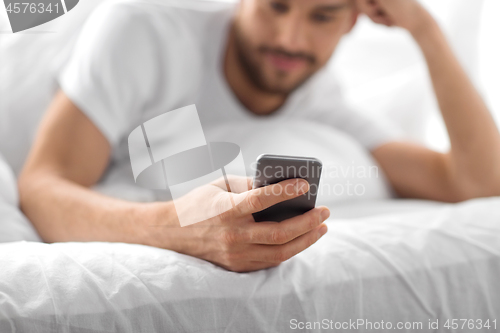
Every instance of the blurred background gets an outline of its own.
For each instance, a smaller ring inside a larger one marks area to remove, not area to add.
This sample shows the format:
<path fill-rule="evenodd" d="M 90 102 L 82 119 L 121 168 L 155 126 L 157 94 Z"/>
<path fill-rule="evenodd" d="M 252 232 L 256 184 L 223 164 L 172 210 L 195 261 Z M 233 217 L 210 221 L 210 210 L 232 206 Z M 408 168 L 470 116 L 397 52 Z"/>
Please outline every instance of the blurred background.
<path fill-rule="evenodd" d="M 378 26 L 370 22 L 366 17 L 362 17 L 353 31 L 342 41 L 329 66 L 332 74 L 338 77 L 348 101 L 356 108 L 373 116 L 386 118 L 406 132 L 411 140 L 423 143 L 435 149 L 445 151 L 449 145 L 422 55 L 410 36 L 403 30 Z M 81 0 L 75 8 L 60 18 L 29 30 L 12 35 L 5 10 L 0 10 L 0 149 L 15 171 L 19 172 L 32 140 L 39 121 L 57 88 L 55 78 L 69 55 L 82 24 L 95 7 L 107 0 Z M 500 0 L 421 0 L 437 19 L 448 37 L 460 60 L 492 110 L 498 123 L 500 123 L 500 23 Z M 184 0 L 167 0 L 180 3 Z M 201 7 L 205 0 L 199 0 Z M 163 0 L 147 0 L 159 2 Z"/>

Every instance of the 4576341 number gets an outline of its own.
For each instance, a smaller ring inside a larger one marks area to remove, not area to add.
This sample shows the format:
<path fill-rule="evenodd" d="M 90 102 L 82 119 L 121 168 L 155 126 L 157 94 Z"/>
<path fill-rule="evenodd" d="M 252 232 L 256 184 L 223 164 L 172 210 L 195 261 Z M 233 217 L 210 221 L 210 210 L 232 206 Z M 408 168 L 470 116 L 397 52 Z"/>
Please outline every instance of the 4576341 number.
<path fill-rule="evenodd" d="M 456 329 L 462 330 L 466 329 L 473 330 L 479 330 L 483 331 L 491 329 L 497 331 L 497 320 L 495 319 L 491 321 L 489 319 L 485 321 L 479 319 L 473 320 L 475 319 L 449 319 L 444 323 L 444 328 L 454 330 L 458 330 Z"/>
<path fill-rule="evenodd" d="M 34 3 L 25 2 L 21 3 L 9 3 L 6 8 L 7 13 L 33 13 L 31 14 L 38 13 L 42 13 L 46 12 L 53 13 L 51 12 L 59 13 L 60 8 L 59 7 L 59 3 L 55 3 L 53 6 L 52 3 L 45 4 L 43 3 Z"/>

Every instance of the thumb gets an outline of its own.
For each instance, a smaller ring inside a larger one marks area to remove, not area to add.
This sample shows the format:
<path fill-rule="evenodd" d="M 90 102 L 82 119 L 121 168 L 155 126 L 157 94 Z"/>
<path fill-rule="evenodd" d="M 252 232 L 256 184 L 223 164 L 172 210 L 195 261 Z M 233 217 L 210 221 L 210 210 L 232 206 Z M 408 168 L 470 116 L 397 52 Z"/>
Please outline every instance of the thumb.
<path fill-rule="evenodd" d="M 224 177 L 222 177 L 211 183 L 221 188 L 226 191 L 238 194 L 241 193 L 246 192 L 252 189 L 253 183 L 252 179 L 250 177 L 246 177 L 228 174 Z"/>

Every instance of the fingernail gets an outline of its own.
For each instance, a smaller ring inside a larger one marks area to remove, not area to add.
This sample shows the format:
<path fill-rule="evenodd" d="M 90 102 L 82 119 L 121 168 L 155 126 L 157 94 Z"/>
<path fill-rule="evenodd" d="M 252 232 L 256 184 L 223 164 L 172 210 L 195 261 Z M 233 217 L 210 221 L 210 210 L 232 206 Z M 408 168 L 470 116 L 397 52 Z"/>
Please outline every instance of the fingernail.
<path fill-rule="evenodd" d="M 321 217 L 323 221 L 327 219 L 330 215 L 330 213 L 329 209 L 324 209 L 321 213 Z"/>
<path fill-rule="evenodd" d="M 326 233 L 328 229 L 326 225 L 323 225 L 318 231 L 318 239 L 322 237 L 325 233 L 326 235 Z"/>
<path fill-rule="evenodd" d="M 297 194 L 303 194 L 307 192 L 307 188 L 308 186 L 307 182 L 300 180 L 301 181 L 297 181 L 297 183 L 295 185 L 295 189 Z"/>

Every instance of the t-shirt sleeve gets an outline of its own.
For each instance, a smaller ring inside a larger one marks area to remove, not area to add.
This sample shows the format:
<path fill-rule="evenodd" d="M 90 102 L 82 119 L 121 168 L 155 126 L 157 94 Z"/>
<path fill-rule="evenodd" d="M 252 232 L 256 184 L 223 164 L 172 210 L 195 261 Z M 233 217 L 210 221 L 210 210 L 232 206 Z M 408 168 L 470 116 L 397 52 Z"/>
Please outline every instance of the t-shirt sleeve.
<path fill-rule="evenodd" d="M 131 8 L 119 3 L 106 3 L 97 8 L 84 24 L 68 62 L 58 77 L 60 88 L 99 129 L 113 147 L 129 130 L 132 124 L 137 122 L 140 117 L 142 111 L 150 99 L 151 95 L 157 85 L 157 67 L 159 54 L 154 50 L 155 36 L 146 17 L 138 12 Z"/>
<path fill-rule="evenodd" d="M 344 99 L 339 84 L 334 80 L 330 80 L 329 89 L 325 90 L 317 99 L 321 103 L 315 107 L 316 111 L 313 116 L 315 120 L 334 127 L 349 135 L 368 150 L 372 151 L 384 144 L 394 141 L 398 141 L 405 140 L 404 132 L 397 126 L 388 119 L 378 118 L 367 113 L 359 111 L 350 106 Z"/>

